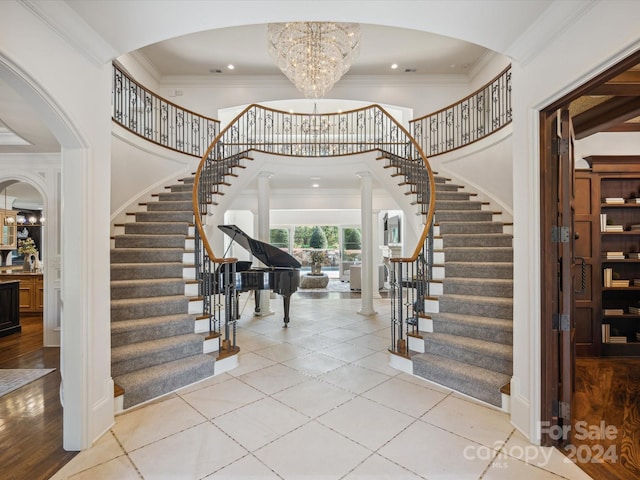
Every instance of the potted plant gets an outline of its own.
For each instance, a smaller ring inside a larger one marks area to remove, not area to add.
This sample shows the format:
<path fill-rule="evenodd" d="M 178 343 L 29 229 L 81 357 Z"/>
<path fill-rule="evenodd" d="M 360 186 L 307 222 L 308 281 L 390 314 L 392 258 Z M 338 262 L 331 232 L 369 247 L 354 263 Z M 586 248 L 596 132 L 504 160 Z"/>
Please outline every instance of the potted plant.
<path fill-rule="evenodd" d="M 23 265 L 23 271 L 31 271 L 37 258 L 38 251 L 37 251 L 34 240 L 30 237 L 27 237 L 23 240 L 18 240 L 18 252 L 24 256 Z"/>
<path fill-rule="evenodd" d="M 313 250 L 311 253 L 311 275 L 321 275 L 321 268 L 324 261 L 326 255 L 324 250 Z"/>

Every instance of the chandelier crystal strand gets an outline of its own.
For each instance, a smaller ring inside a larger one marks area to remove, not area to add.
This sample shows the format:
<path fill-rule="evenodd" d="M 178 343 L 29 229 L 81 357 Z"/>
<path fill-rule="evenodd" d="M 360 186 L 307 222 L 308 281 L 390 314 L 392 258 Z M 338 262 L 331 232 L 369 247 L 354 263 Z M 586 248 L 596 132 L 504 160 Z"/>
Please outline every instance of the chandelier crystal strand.
<path fill-rule="evenodd" d="M 316 98 L 324 96 L 349 69 L 359 50 L 360 36 L 360 25 L 351 23 L 312 22 L 293 22 L 289 23 L 277 23 L 268 25 L 269 52 L 278 67 L 306 98 Z"/>

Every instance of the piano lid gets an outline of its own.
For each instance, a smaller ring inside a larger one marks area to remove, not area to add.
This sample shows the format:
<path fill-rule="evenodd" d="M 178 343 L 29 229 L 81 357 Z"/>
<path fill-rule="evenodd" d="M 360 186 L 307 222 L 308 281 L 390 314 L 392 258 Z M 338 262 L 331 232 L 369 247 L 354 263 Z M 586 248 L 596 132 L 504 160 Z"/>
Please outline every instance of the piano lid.
<path fill-rule="evenodd" d="M 272 245 L 253 239 L 235 225 L 218 225 L 219 229 L 229 236 L 265 265 L 276 268 L 300 268 L 301 264 L 291 255 Z"/>

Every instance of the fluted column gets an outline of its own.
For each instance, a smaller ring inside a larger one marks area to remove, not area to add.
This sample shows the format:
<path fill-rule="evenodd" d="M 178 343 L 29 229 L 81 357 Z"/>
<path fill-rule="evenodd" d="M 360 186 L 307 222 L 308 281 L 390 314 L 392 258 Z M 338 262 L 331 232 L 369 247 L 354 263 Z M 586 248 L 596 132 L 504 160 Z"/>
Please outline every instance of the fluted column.
<path fill-rule="evenodd" d="M 372 196 L 372 186 L 373 180 L 370 172 L 358 172 L 357 175 L 360 179 L 361 183 L 361 222 L 362 244 L 361 288 L 361 309 L 357 312 L 362 315 L 373 315 L 377 313 L 373 307 L 373 247 Z"/>
<path fill-rule="evenodd" d="M 269 243 L 270 237 L 270 179 L 274 173 L 264 171 L 259 173 L 258 178 L 258 212 L 257 239 L 265 243 Z M 274 314 L 270 307 L 270 290 L 262 290 L 259 296 L 259 305 L 256 305 L 255 315 L 262 316 L 270 315 Z"/>

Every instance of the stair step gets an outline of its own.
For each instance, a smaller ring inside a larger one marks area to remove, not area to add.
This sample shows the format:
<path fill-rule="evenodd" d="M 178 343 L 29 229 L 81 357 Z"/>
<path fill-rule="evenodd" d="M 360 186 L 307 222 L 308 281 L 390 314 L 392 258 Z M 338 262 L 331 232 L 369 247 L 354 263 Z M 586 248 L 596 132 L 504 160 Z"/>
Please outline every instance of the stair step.
<path fill-rule="evenodd" d="M 193 204 L 191 200 L 169 200 L 153 202 L 150 202 L 146 204 L 147 211 L 164 211 L 187 212 L 193 212 Z"/>
<path fill-rule="evenodd" d="M 499 222 L 488 221 L 479 221 L 471 223 L 468 221 L 459 221 L 438 221 L 440 235 L 453 234 L 470 234 L 503 233 L 503 224 Z M 490 216 L 490 212 L 487 212 Z"/>
<path fill-rule="evenodd" d="M 123 235 L 115 235 L 115 248 L 167 248 L 184 249 L 186 237 L 185 235 L 169 235 L 147 234 L 130 234 L 126 233 Z"/>
<path fill-rule="evenodd" d="M 159 201 L 192 201 L 192 192 L 186 191 L 188 192 L 164 192 L 157 194 Z"/>
<path fill-rule="evenodd" d="M 124 374 L 162 364 L 190 356 L 203 353 L 203 340 L 200 335 L 192 333 L 179 335 L 115 347 L 111 348 L 111 369 L 113 378 Z"/>
<path fill-rule="evenodd" d="M 473 233 L 469 234 L 447 234 L 441 235 L 443 248 L 458 247 L 512 247 L 513 236 L 502 233 L 493 233 L 482 234 Z"/>
<path fill-rule="evenodd" d="M 196 319 L 195 315 L 183 314 L 178 314 L 127 320 L 113 322 L 111 326 L 111 348 L 178 335 L 183 335 L 195 332 L 195 323 Z"/>
<path fill-rule="evenodd" d="M 115 322 L 123 320 L 128 320 L 168 315 L 183 314 L 188 313 L 189 303 L 189 298 L 183 295 L 171 295 L 164 296 L 145 298 L 123 299 L 111 300 L 111 321 Z"/>
<path fill-rule="evenodd" d="M 507 375 L 512 375 L 512 361 L 513 351 L 511 346 L 474 338 L 434 332 L 424 335 L 425 349 L 425 353 L 428 353 Z"/>
<path fill-rule="evenodd" d="M 117 280 L 151 279 L 156 278 L 183 278 L 185 265 L 180 262 L 159 262 L 155 263 L 121 263 L 111 264 L 111 280 Z"/>
<path fill-rule="evenodd" d="M 454 313 L 508 319 L 513 319 L 513 298 L 479 296 L 447 294 L 444 294 L 438 297 L 439 307 L 439 312 L 448 313 Z"/>
<path fill-rule="evenodd" d="M 443 294 L 453 294 L 469 296 L 472 295 L 494 297 L 513 298 L 513 279 L 483 278 L 475 278 L 449 277 L 442 280 L 443 288 Z"/>
<path fill-rule="evenodd" d="M 456 211 L 477 210 L 481 210 L 482 206 L 482 203 L 478 201 L 471 201 L 467 199 L 458 200 L 440 199 L 436 193 L 436 214 L 445 211 Z"/>
<path fill-rule="evenodd" d="M 111 300 L 151 297 L 163 296 L 184 295 L 186 281 L 181 278 L 156 278 L 146 279 L 120 280 L 115 280 L 111 281 Z"/>
<path fill-rule="evenodd" d="M 513 320 L 501 319 L 476 315 L 469 315 L 450 313 L 440 313 L 431 313 L 431 319 L 433 323 L 433 332 L 442 333 L 458 336 L 463 336 L 506 345 L 512 345 L 513 331 Z"/>
<path fill-rule="evenodd" d="M 125 235 L 135 234 L 156 235 L 181 235 L 185 236 L 188 235 L 189 229 L 189 222 L 144 222 L 138 223 L 134 222 L 124 223 Z"/>
<path fill-rule="evenodd" d="M 413 374 L 475 398 L 500 408 L 502 402 L 500 387 L 511 380 L 511 376 L 453 360 L 426 353 L 422 353 L 412 356 Z"/>
<path fill-rule="evenodd" d="M 162 211 L 145 211 L 143 212 L 135 212 L 135 218 L 136 222 L 182 222 L 193 223 L 193 211 L 182 211 L 174 212 L 170 211 L 166 212 Z"/>
<path fill-rule="evenodd" d="M 513 261 L 513 249 L 510 247 L 445 247 L 444 252 L 446 261 L 459 262 L 509 262 Z"/>
<path fill-rule="evenodd" d="M 110 251 L 111 264 L 120 263 L 142 263 L 165 262 L 178 262 L 182 261 L 185 252 L 185 248 L 115 248 Z"/>
<path fill-rule="evenodd" d="M 446 262 L 445 269 L 445 277 L 489 278 L 513 279 L 513 262 Z"/>
<path fill-rule="evenodd" d="M 436 222 L 441 224 L 447 222 L 487 222 L 491 221 L 493 217 L 492 212 L 479 210 L 436 210 L 434 214 L 434 218 Z"/>
<path fill-rule="evenodd" d="M 138 404 L 160 396 L 214 375 L 215 358 L 202 354 L 181 359 L 122 375 L 114 378 L 115 382 L 124 389 L 124 408 L 126 409 Z"/>

